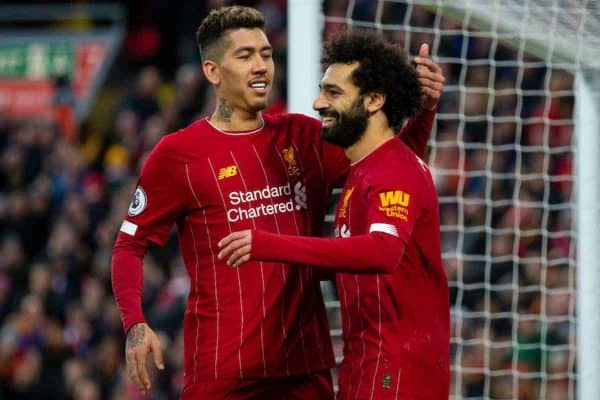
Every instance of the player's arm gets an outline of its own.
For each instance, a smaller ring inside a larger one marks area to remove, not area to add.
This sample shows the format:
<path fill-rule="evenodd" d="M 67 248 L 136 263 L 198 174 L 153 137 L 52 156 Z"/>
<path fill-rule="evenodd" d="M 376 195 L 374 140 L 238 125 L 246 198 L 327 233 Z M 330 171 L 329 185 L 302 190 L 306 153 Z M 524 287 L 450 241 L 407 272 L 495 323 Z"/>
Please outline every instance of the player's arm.
<path fill-rule="evenodd" d="M 422 44 L 419 51 L 419 55 L 415 57 L 414 62 L 423 95 L 423 99 L 421 104 L 422 110 L 419 114 L 409 119 L 399 134 L 402 139 L 413 151 L 417 155 L 421 158 L 423 158 L 431 132 L 436 113 L 438 103 L 444 87 L 445 78 L 441 68 L 429 58 L 429 48 L 427 44 Z"/>
<path fill-rule="evenodd" d="M 308 237 L 276 234 L 260 230 L 246 230 L 232 233 L 223 239 L 219 244 L 222 249 L 219 255 L 219 259 L 228 259 L 227 264 L 235 268 L 248 261 L 266 261 L 314 265 L 323 269 L 337 272 L 360 273 L 390 273 L 399 265 L 405 246 L 404 242 L 398 237 L 388 233 L 378 232 L 341 239 Z"/>
<path fill-rule="evenodd" d="M 155 333 L 147 324 L 142 309 L 143 267 L 143 258 L 148 249 L 148 241 L 121 232 L 118 237 L 113 250 L 111 270 L 113 291 L 117 305 L 121 313 L 123 327 L 126 334 L 126 361 L 128 374 L 141 392 L 146 393 L 151 387 L 150 379 L 146 367 L 147 353 L 152 353 L 156 367 L 162 370 L 164 366 L 159 339 Z"/>
<path fill-rule="evenodd" d="M 185 173 L 182 164 L 174 162 L 167 145 L 161 142 L 150 154 L 142 170 L 134 196 L 114 247 L 111 268 L 111 276 L 114 296 L 121 314 L 122 324 L 127 337 L 126 342 L 126 360 L 128 373 L 141 392 L 146 393 L 150 388 L 150 381 L 146 366 L 147 354 L 152 352 L 156 366 L 160 369 L 164 368 L 159 340 L 151 328 L 147 325 L 142 309 L 143 267 L 143 258 L 151 242 L 161 245 L 166 241 L 171 228 L 185 206 L 187 192 L 181 182 L 185 182 Z"/>
<path fill-rule="evenodd" d="M 280 235 L 257 230 L 234 232 L 219 242 L 220 251 L 219 258 L 226 260 L 229 265 L 238 266 L 247 261 L 267 261 L 308 264 L 339 272 L 364 273 L 391 272 L 400 264 L 406 244 L 410 239 L 414 227 L 423 212 L 423 208 L 419 205 L 419 190 L 421 183 L 415 175 L 407 174 L 401 175 L 390 183 L 379 183 L 371 185 L 367 193 L 368 208 L 364 211 L 369 229 L 369 233 L 345 238 L 320 238 Z"/>
<path fill-rule="evenodd" d="M 128 332 L 133 325 L 146 322 L 142 309 L 143 269 L 143 258 L 147 251 L 149 246 L 148 241 L 120 232 L 118 236 L 113 249 L 111 267 L 111 281 L 116 302 L 120 310 L 122 325 L 125 332 Z"/>

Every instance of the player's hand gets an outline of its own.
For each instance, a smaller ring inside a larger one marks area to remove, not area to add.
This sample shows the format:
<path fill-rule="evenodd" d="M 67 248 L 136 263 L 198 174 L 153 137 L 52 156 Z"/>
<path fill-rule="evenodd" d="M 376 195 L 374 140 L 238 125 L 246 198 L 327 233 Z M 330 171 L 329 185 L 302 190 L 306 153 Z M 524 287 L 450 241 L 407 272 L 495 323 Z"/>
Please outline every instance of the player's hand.
<path fill-rule="evenodd" d="M 242 264 L 250 260 L 250 258 L 252 247 L 252 230 L 244 230 L 231 233 L 220 241 L 218 245 L 222 250 L 218 253 L 218 258 L 222 260 L 228 257 L 227 265 L 234 267 L 238 267 Z"/>
<path fill-rule="evenodd" d="M 429 58 L 429 44 L 423 43 L 420 48 L 418 56 L 413 59 L 416 66 L 416 70 L 423 94 L 424 94 L 423 99 L 421 104 L 423 109 L 432 110 L 437 106 L 444 87 L 445 79 L 441 68 Z"/>
<path fill-rule="evenodd" d="M 145 323 L 139 323 L 132 326 L 127 333 L 126 344 L 126 363 L 129 376 L 143 394 L 145 394 L 151 389 L 151 384 L 147 368 L 147 361 L 148 353 L 152 353 L 155 365 L 158 369 L 163 370 L 164 366 L 163 358 L 159 339 L 152 329 Z"/>

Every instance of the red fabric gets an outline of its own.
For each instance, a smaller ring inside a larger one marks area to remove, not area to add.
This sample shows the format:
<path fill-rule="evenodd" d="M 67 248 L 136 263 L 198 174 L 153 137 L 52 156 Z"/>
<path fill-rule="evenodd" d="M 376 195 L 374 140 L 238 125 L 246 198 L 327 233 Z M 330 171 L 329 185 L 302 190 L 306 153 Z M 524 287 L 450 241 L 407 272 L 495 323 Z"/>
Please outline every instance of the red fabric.
<path fill-rule="evenodd" d="M 232 269 L 217 259 L 219 240 L 231 232 L 246 229 L 256 229 L 290 235 L 317 236 L 321 234 L 331 188 L 343 181 L 349 170 L 348 160 L 341 149 L 322 141 L 320 121 L 301 115 L 288 114 L 276 116 L 264 115 L 265 126 L 258 131 L 232 133 L 218 131 L 205 120 L 198 121 L 186 128 L 164 137 L 147 158 L 138 183 L 138 194 L 122 229 L 136 238 L 160 244 L 165 242 L 172 227 L 176 225 L 183 259 L 190 277 L 190 291 L 184 321 L 185 385 L 216 379 L 247 379 L 307 374 L 330 368 L 334 363 L 326 315 L 318 279 L 310 267 L 292 268 L 287 264 L 256 262 L 253 268 Z M 120 291 L 119 302 L 126 305 L 125 310 L 132 310 L 140 303 L 141 289 Z M 116 254 L 112 269 L 121 272 L 130 261 Z M 113 274 L 115 287 L 127 287 L 127 274 Z M 430 133 L 404 131 L 410 138 Z M 125 311 L 130 316 L 139 312 Z"/>
<path fill-rule="evenodd" d="M 385 233 L 375 232 L 368 234 L 347 238 L 343 240 L 311 237 L 302 237 L 287 235 L 279 235 L 258 230 L 253 231 L 251 260 L 259 260 L 308 264 L 340 272 L 363 273 L 391 273 L 399 265 L 404 249 L 404 244 L 401 239 Z"/>
<path fill-rule="evenodd" d="M 320 141 L 320 121 L 299 115 L 265 116 L 265 128 L 256 132 L 230 133 L 217 131 L 205 120 L 198 121 L 187 128 L 163 138 L 147 159 L 138 182 L 140 196 L 126 220 L 135 237 L 160 244 L 165 243 L 172 226 L 176 225 L 182 254 L 190 279 L 190 291 L 184 323 L 186 385 L 201 381 L 240 378 L 246 379 L 305 374 L 330 368 L 334 363 L 325 311 L 319 283 L 310 268 L 294 269 L 272 263 L 257 263 L 256 268 L 234 271 L 216 258 L 218 240 L 235 230 L 256 228 L 288 234 L 316 235 L 321 233 L 327 200 L 333 183 L 341 181 L 350 167 L 343 151 Z"/>
<path fill-rule="evenodd" d="M 241 380 L 237 379 L 214 381 L 199 382 L 186 387 L 182 392 L 181 400 L 209 399 L 214 400 L 243 400 L 266 399 L 307 400 L 334 400 L 333 386 L 331 376 L 328 370 L 312 374 L 289 377 L 262 379 L 247 379 Z"/>
<path fill-rule="evenodd" d="M 123 233 L 119 233 L 113 252 L 111 269 L 113 293 L 120 311 L 124 331 L 127 332 L 135 323 L 146 322 L 142 310 L 143 272 L 142 267 L 143 261 L 143 257 L 147 250 L 148 246 L 146 241 Z"/>
<path fill-rule="evenodd" d="M 337 274 L 337 286 L 340 299 L 344 342 L 344 359 L 340 369 L 340 399 L 369 398 L 404 398 L 447 399 L 449 394 L 449 299 L 447 278 L 441 260 L 438 202 L 431 175 L 423 162 L 399 138 L 392 138 L 352 167 L 337 207 L 334 226 L 337 239 L 279 236 L 254 230 L 252 259 L 272 259 L 306 263 L 344 271 Z M 386 273 L 357 274 L 378 271 Z"/>
<path fill-rule="evenodd" d="M 414 118 L 409 119 L 399 134 L 400 137 L 419 158 L 424 158 L 425 153 L 435 118 L 437 109 L 431 110 L 422 110 L 420 115 Z"/>
<path fill-rule="evenodd" d="M 334 227 L 336 232 L 354 237 L 366 234 L 375 223 L 395 230 L 406 246 L 402 261 L 392 274 L 337 274 L 337 286 L 340 299 L 344 342 L 344 360 L 340 370 L 340 384 L 341 398 L 392 398 L 397 392 L 400 398 L 447 399 L 449 394 L 449 338 L 449 299 L 447 278 L 441 260 L 438 202 L 434 185 L 428 169 L 401 141 L 395 138 L 385 143 L 352 167 L 336 211 Z"/>

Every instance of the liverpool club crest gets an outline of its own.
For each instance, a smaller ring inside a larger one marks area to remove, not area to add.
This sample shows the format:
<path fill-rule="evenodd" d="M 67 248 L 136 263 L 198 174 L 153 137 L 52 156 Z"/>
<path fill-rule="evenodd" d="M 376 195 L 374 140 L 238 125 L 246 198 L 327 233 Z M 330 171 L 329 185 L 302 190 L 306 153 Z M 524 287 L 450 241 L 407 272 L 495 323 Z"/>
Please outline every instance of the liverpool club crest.
<path fill-rule="evenodd" d="M 295 154 L 295 148 L 291 145 L 282 150 L 282 155 L 285 162 L 287 166 L 289 178 L 293 181 L 299 177 L 300 173 L 300 169 L 299 169 L 297 160 Z"/>

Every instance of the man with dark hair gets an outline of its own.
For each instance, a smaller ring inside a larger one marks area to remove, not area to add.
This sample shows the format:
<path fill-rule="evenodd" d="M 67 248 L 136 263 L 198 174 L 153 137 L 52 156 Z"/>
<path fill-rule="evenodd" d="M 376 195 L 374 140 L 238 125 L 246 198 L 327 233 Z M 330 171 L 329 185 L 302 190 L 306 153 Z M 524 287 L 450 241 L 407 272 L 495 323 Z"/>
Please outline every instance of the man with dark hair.
<path fill-rule="evenodd" d="M 257 28 L 264 31 L 265 21 L 263 15 L 257 10 L 252 8 L 235 6 L 228 8 L 224 8 L 212 10 L 199 27 L 196 33 L 196 40 L 199 48 L 202 61 L 211 60 L 221 61 L 220 60 L 228 45 L 228 37 L 222 34 L 231 29 L 245 28 L 250 29 Z"/>
<path fill-rule="evenodd" d="M 339 272 L 336 278 L 340 298 L 344 346 L 344 359 L 340 369 L 338 399 L 416 399 L 447 400 L 449 393 L 449 299 L 447 278 L 441 259 L 438 201 L 433 181 L 427 166 L 394 133 L 393 126 L 420 110 L 421 94 L 417 73 L 401 52 L 378 36 L 346 31 L 325 44 L 323 61 L 328 66 L 321 82 L 321 91 L 313 106 L 322 117 L 324 139 L 342 147 L 351 162 L 351 169 L 335 213 L 335 239 L 280 235 L 256 229 L 232 233 L 220 241 L 219 258 L 236 267 L 249 260 L 259 262 L 284 262 L 314 265 L 326 270 Z"/>
<path fill-rule="evenodd" d="M 255 269 L 232 269 L 217 258 L 219 238 L 240 229 L 257 229 L 289 235 L 320 235 L 330 190 L 346 176 L 349 165 L 343 150 L 321 140 L 321 122 L 295 113 L 273 116 L 262 115 L 275 73 L 271 47 L 264 32 L 262 15 L 252 8 L 233 6 L 212 11 L 201 24 L 197 37 L 203 61 L 202 69 L 217 95 L 217 107 L 212 115 L 163 138 L 150 154 L 142 170 L 136 191 L 115 246 L 112 265 L 113 288 L 127 334 L 126 357 L 129 374 L 143 393 L 151 389 L 145 359 L 152 351 L 157 367 L 162 367 L 162 356 L 157 336 L 146 322 L 141 309 L 142 281 L 142 261 L 150 242 L 163 245 L 172 226 L 176 224 L 183 258 L 190 277 L 190 291 L 184 320 L 185 378 L 182 399 L 332 399 L 333 393 L 329 370 L 334 364 L 325 310 L 318 279 L 309 266 L 292 268 L 286 263 L 258 262 Z M 441 71 L 426 57 L 421 57 L 423 86 L 430 88 L 431 94 L 422 99 L 433 108 L 411 120 L 400 134 L 417 152 L 425 149 L 443 82 Z"/>

